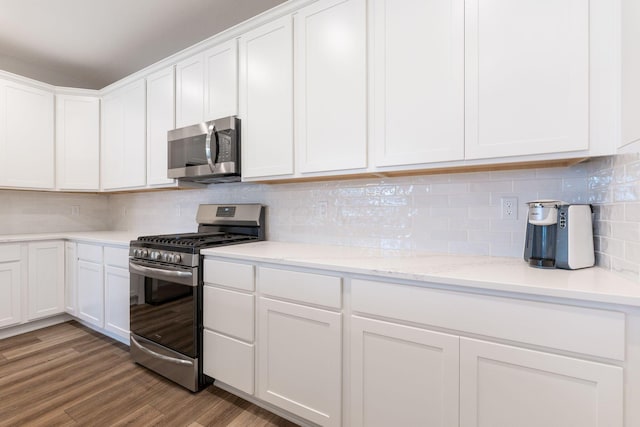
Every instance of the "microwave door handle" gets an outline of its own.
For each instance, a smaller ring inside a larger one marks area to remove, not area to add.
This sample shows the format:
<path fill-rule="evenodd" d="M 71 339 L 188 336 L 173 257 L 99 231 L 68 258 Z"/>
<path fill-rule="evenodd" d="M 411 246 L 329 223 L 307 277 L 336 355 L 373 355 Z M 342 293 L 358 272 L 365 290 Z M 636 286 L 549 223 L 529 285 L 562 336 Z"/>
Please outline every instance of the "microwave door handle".
<path fill-rule="evenodd" d="M 208 128 L 205 144 L 205 152 L 209 166 L 212 172 L 216 171 L 215 170 L 215 162 L 217 159 L 218 153 L 218 149 L 217 132 L 214 124 L 210 124 Z M 212 141 L 215 137 L 214 146 L 214 151 L 212 154 Z"/>

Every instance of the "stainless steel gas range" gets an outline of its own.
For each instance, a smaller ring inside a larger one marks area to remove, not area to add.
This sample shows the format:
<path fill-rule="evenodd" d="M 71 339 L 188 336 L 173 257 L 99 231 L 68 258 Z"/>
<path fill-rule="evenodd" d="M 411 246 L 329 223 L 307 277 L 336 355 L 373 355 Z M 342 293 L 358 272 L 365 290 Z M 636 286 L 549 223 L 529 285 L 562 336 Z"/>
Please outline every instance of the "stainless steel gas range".
<path fill-rule="evenodd" d="M 257 204 L 236 205 L 200 205 L 197 215 L 198 231 L 193 233 L 146 236 L 140 237 L 130 243 L 130 277 L 132 289 L 137 290 L 137 298 L 132 298 L 130 308 L 131 352 L 134 361 L 193 391 L 201 389 L 207 382 L 202 369 L 203 313 L 202 300 L 203 287 L 201 250 L 206 248 L 265 240 L 265 207 Z"/>

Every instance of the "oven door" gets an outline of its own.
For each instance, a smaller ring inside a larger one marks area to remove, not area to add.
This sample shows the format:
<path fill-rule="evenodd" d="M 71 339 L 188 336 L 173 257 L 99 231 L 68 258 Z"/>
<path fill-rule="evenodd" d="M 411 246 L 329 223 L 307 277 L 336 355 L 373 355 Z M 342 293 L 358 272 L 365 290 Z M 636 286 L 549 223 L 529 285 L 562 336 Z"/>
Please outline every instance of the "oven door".
<path fill-rule="evenodd" d="M 200 288 L 198 284 L 198 268 L 184 267 L 175 267 L 149 262 L 130 259 L 130 278 L 132 287 L 137 293 L 137 298 L 132 298 L 130 309 L 130 325 L 131 333 L 145 339 L 192 358 L 197 358 L 200 345 L 199 333 L 200 315 L 198 306 L 202 297 Z"/>

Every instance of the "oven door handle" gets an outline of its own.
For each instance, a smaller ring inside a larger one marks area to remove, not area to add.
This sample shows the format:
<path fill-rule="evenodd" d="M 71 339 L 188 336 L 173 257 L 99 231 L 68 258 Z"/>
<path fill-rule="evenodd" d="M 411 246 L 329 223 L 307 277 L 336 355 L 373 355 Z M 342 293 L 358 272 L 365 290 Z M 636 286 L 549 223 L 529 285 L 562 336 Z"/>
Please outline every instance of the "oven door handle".
<path fill-rule="evenodd" d="M 213 173 L 215 170 L 215 163 L 217 159 L 218 155 L 218 150 L 217 131 L 214 124 L 209 124 L 208 131 L 205 142 L 205 152 L 208 163 L 211 170 Z M 212 145 L 214 145 L 214 150 L 212 154 Z M 212 139 L 216 139 L 212 143 Z"/>
<path fill-rule="evenodd" d="M 136 348 L 145 353 L 155 358 L 172 363 L 176 364 L 189 366 L 193 366 L 193 363 L 191 361 L 179 359 L 160 354 L 147 348 L 143 346 L 132 336 L 130 338 L 131 342 Z"/>
<path fill-rule="evenodd" d="M 130 272 L 137 273 L 143 275 L 147 275 L 158 278 L 170 280 L 175 279 L 181 279 L 182 281 L 189 280 L 193 280 L 193 273 L 191 272 L 168 270 L 144 266 L 137 264 L 132 261 L 129 262 Z M 197 286 L 195 284 L 191 286 Z"/>

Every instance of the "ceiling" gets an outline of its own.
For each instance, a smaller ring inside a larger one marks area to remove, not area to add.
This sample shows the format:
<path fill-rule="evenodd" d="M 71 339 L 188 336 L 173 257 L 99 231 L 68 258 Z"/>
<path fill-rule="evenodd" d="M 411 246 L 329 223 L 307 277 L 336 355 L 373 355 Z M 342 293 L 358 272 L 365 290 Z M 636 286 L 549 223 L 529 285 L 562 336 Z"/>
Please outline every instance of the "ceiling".
<path fill-rule="evenodd" d="M 122 78 L 279 4 L 287 0 L 0 0 L 0 69 L 58 86 L 100 89 Z"/>

